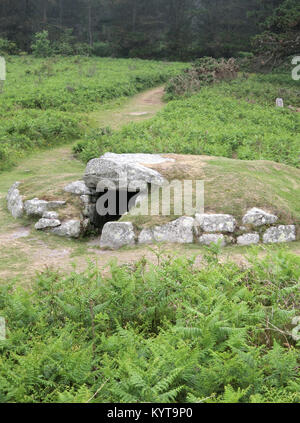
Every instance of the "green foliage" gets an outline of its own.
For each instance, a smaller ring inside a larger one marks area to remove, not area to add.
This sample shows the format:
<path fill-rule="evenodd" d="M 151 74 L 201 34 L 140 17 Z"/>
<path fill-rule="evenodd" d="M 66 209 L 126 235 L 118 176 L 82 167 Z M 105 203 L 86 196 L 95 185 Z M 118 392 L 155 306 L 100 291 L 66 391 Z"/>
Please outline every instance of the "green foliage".
<path fill-rule="evenodd" d="M 298 0 L 284 0 L 280 6 L 274 10 L 272 15 L 267 19 L 264 25 L 266 30 L 261 34 L 257 35 L 253 40 L 253 46 L 258 56 L 256 64 L 262 68 L 271 69 L 283 64 L 288 57 L 299 53 L 300 47 L 300 6 Z"/>
<path fill-rule="evenodd" d="M 45 30 L 34 35 L 34 40 L 31 46 L 33 54 L 36 57 L 40 57 L 44 58 L 49 57 L 53 55 L 53 50 L 49 39 L 49 35 L 48 31 Z"/>
<path fill-rule="evenodd" d="M 14 55 L 18 53 L 18 49 L 15 43 L 11 41 L 4 38 L 0 38 L 0 55 Z"/>
<path fill-rule="evenodd" d="M 113 49 L 111 45 L 109 43 L 105 42 L 101 42 L 97 41 L 99 42 L 95 42 L 92 47 L 92 54 L 98 57 L 108 57 L 113 56 Z"/>
<path fill-rule="evenodd" d="M 153 119 L 143 123 L 131 124 L 109 136 L 88 140 L 79 157 L 86 161 L 107 151 L 118 153 L 134 153 L 138 152 L 157 153 L 170 153 L 220 156 L 245 160 L 270 160 L 294 166 L 299 167 L 300 114 L 286 108 L 282 109 L 275 108 L 275 101 L 277 97 L 282 97 L 286 105 L 300 106 L 300 94 L 297 82 L 292 80 L 288 74 L 272 74 L 263 76 L 242 77 L 229 83 L 223 82 L 215 86 L 204 88 L 197 94 L 190 97 L 171 102 Z"/>
<path fill-rule="evenodd" d="M 185 69 L 181 75 L 176 76 L 170 80 L 166 87 L 167 98 L 170 99 L 185 95 L 190 95 L 198 91 L 203 87 L 210 85 L 223 80 L 229 80 L 234 79 L 237 77 L 239 69 L 234 58 L 229 60 L 221 59 L 217 60 L 210 57 L 204 57 L 194 62 L 191 67 Z"/>
<path fill-rule="evenodd" d="M 87 272 L 80 274 L 76 272 L 63 276 L 49 270 L 37 277 L 30 291 L 6 285 L 0 286 L 0 315 L 6 318 L 7 340 L 0 342 L 0 402 L 231 402 L 299 402 L 299 349 L 291 335 L 291 320 L 300 313 L 299 257 L 282 250 L 263 259 L 257 257 L 256 253 L 249 257 L 250 266 L 243 269 L 230 262 L 221 264 L 214 258 L 197 270 L 191 259 L 158 256 L 158 265 L 152 265 L 143 259 L 132 268 L 111 264 L 111 277 L 105 277 L 92 265 Z"/>
<path fill-rule="evenodd" d="M 149 61 L 133 60 L 102 59 L 76 56 L 63 58 L 53 57 L 44 59 L 28 57 L 10 57 L 7 61 L 7 79 L 1 96 L 0 109 L 1 116 L 0 137 L 0 170 L 6 168 L 15 163 L 27 152 L 39 147 L 53 146 L 60 143 L 82 138 L 87 121 L 86 112 L 97 109 L 101 105 L 113 99 L 132 95 L 142 90 L 162 83 L 182 69 L 184 65 Z M 40 42 L 46 34 L 44 32 L 41 38 L 37 37 L 36 54 L 48 56 L 47 49 L 49 44 Z M 71 36 L 69 31 L 65 36 L 66 45 L 70 45 L 69 41 Z"/>

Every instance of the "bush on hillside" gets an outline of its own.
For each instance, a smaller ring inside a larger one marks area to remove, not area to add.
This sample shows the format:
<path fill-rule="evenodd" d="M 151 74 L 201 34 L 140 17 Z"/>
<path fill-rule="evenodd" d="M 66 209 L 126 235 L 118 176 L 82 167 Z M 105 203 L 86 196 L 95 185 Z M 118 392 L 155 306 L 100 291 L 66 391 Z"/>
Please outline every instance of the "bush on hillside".
<path fill-rule="evenodd" d="M 0 55 L 14 55 L 18 53 L 18 49 L 15 43 L 4 38 L 0 38 Z"/>
<path fill-rule="evenodd" d="M 236 78 L 239 70 L 236 60 L 232 58 L 228 60 L 222 59 L 217 59 L 206 57 L 195 61 L 192 66 L 187 69 L 181 74 L 170 80 L 166 87 L 167 97 L 170 98 L 191 94 L 198 91 L 203 87 L 224 80 L 231 80 Z"/>
<path fill-rule="evenodd" d="M 31 46 L 33 54 L 36 57 L 42 57 L 44 58 L 52 56 L 54 52 L 49 39 L 49 35 L 48 31 L 44 31 L 36 33 L 34 36 L 34 40 Z"/>

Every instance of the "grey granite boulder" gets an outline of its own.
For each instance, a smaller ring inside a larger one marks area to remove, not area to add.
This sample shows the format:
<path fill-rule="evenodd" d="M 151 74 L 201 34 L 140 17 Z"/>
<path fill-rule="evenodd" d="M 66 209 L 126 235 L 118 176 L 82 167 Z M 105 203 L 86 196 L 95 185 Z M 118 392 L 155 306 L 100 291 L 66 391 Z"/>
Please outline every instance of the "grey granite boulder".
<path fill-rule="evenodd" d="M 196 222 L 204 232 L 214 233 L 215 232 L 221 232 L 232 233 L 236 230 L 237 223 L 233 216 L 224 214 L 196 214 L 195 217 Z"/>
<path fill-rule="evenodd" d="M 58 219 L 59 216 L 57 212 L 51 211 L 47 211 L 43 213 L 42 218 L 47 219 Z"/>
<path fill-rule="evenodd" d="M 8 192 L 6 200 L 7 200 L 7 206 L 9 211 L 14 218 L 20 218 L 23 216 L 24 210 L 24 206 L 23 201 L 18 188 L 20 184 L 20 182 L 16 182 L 10 189 Z"/>
<path fill-rule="evenodd" d="M 84 181 L 76 181 L 67 185 L 64 189 L 64 191 L 75 195 L 90 195 L 91 193 L 91 192 L 87 186 L 85 185 Z"/>
<path fill-rule="evenodd" d="M 193 243 L 194 236 L 193 231 L 194 223 L 194 219 L 190 217 L 182 217 L 165 225 L 154 227 L 153 232 L 153 237 L 156 242 L 181 243 L 179 244 L 189 243 Z"/>
<path fill-rule="evenodd" d="M 89 162 L 85 170 L 84 181 L 87 187 L 95 190 L 99 182 L 105 181 L 109 181 L 116 186 L 116 190 L 120 187 L 126 187 L 130 184 L 139 181 L 146 183 L 150 183 L 154 185 L 162 186 L 166 181 L 160 173 L 144 165 L 158 164 L 168 161 L 174 161 L 171 159 L 166 159 L 159 155 L 151 154 L 119 154 L 107 153 L 99 158 L 94 159 Z"/>
<path fill-rule="evenodd" d="M 101 248 L 107 248 L 116 249 L 120 248 L 124 246 L 131 246 L 135 245 L 135 236 L 134 229 L 132 223 L 128 222 L 107 222 L 104 226 L 101 237 L 100 244 Z"/>
<path fill-rule="evenodd" d="M 260 240 L 260 238 L 259 234 L 255 233 L 249 233 L 239 236 L 237 239 L 237 244 L 243 246 L 251 245 L 254 244 L 258 244 Z"/>
<path fill-rule="evenodd" d="M 55 227 L 57 228 L 52 229 L 52 233 L 59 236 L 63 237 L 72 238 L 78 238 L 81 234 L 81 222 L 78 220 L 70 220 L 62 223 L 61 226 Z"/>
<path fill-rule="evenodd" d="M 292 242 L 296 240 L 296 228 L 294 225 L 290 225 L 284 226 L 285 225 L 280 225 L 280 226 L 269 228 L 265 233 L 263 237 L 263 242 L 266 243 L 279 243 Z"/>
<path fill-rule="evenodd" d="M 29 216 L 38 216 L 42 217 L 43 216 L 45 212 L 64 206 L 67 203 L 64 201 L 49 201 L 41 200 L 37 198 L 34 198 L 34 199 L 26 201 L 24 206 L 26 214 Z"/>
<path fill-rule="evenodd" d="M 25 204 L 25 211 L 28 216 L 43 216 L 43 215 L 47 210 L 48 212 L 48 202 L 44 200 L 39 200 L 38 198 L 34 198 L 34 199 L 26 201 Z"/>
<path fill-rule="evenodd" d="M 277 222 L 278 218 L 278 217 L 258 208 L 254 208 L 250 210 L 249 210 L 243 218 L 243 224 L 250 224 L 256 227 L 273 224 Z"/>
<path fill-rule="evenodd" d="M 36 230 L 40 230 L 57 227 L 61 225 L 61 223 L 58 219 L 54 219 L 42 218 L 35 224 L 35 228 Z"/>
<path fill-rule="evenodd" d="M 153 231 L 154 230 L 149 229 L 145 229 L 143 230 L 142 230 L 138 238 L 138 243 L 141 244 L 151 244 L 154 242 L 155 242 Z"/>
<path fill-rule="evenodd" d="M 202 245 L 210 246 L 212 244 L 216 244 L 220 243 L 221 247 L 225 247 L 226 245 L 226 240 L 224 235 L 220 234 L 205 234 L 198 238 L 199 243 Z"/>

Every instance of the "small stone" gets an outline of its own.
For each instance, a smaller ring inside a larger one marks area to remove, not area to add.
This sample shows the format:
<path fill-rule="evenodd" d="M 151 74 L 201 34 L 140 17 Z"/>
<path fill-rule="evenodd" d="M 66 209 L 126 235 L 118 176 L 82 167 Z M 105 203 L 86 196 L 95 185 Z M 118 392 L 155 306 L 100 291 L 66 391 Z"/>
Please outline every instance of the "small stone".
<path fill-rule="evenodd" d="M 86 205 L 87 204 L 91 203 L 91 199 L 90 195 L 82 195 L 81 194 L 80 199 L 82 202 L 82 203 Z"/>
<path fill-rule="evenodd" d="M 101 248 L 107 248 L 116 249 L 120 248 L 124 246 L 131 246 L 135 245 L 135 236 L 134 229 L 132 223 L 128 222 L 107 222 L 104 226 L 101 237 L 100 244 Z"/>
<path fill-rule="evenodd" d="M 219 232 L 234 233 L 237 223 L 233 216 L 229 215 L 221 214 L 195 214 L 196 224 L 199 224 L 201 228 L 204 232 Z"/>
<path fill-rule="evenodd" d="M 52 233 L 59 236 L 63 237 L 72 238 L 79 238 L 79 237 L 81 233 L 81 222 L 78 220 L 68 220 L 70 221 L 63 222 L 59 227 L 52 229 Z"/>
<path fill-rule="evenodd" d="M 163 242 L 184 244 L 185 243 L 193 243 L 194 233 L 193 235 L 194 219 L 190 217 L 182 217 L 165 225 L 161 226 L 156 226 L 153 230 L 153 234 L 155 242 Z"/>
<path fill-rule="evenodd" d="M 155 241 L 153 231 L 150 229 L 143 229 L 138 238 L 138 243 L 141 244 L 151 244 Z"/>
<path fill-rule="evenodd" d="M 48 210 L 60 208 L 66 205 L 66 201 L 49 201 L 48 204 Z"/>
<path fill-rule="evenodd" d="M 269 228 L 265 233 L 263 237 L 263 242 L 266 243 L 280 243 L 291 242 L 296 241 L 296 228 L 294 225 L 290 225 L 284 226 L 285 225 L 280 225 L 280 226 Z"/>
<path fill-rule="evenodd" d="M 277 222 L 278 218 L 278 217 L 262 210 L 257 208 L 253 208 L 247 212 L 243 219 L 243 224 L 250 224 L 255 226 L 256 227 L 273 224 Z"/>
<path fill-rule="evenodd" d="M 200 244 L 204 245 L 209 246 L 212 244 L 216 244 L 220 243 L 221 247 L 225 247 L 226 245 L 226 240 L 224 235 L 220 234 L 204 234 L 198 239 Z"/>
<path fill-rule="evenodd" d="M 37 230 L 41 230 L 49 228 L 53 228 L 57 227 L 61 225 L 61 222 L 57 219 L 53 219 L 41 218 L 35 225 L 35 229 Z"/>
<path fill-rule="evenodd" d="M 42 218 L 47 219 L 58 219 L 59 216 L 57 212 L 51 211 L 47 211 L 43 213 Z"/>
<path fill-rule="evenodd" d="M 16 218 L 20 218 L 23 216 L 24 210 L 24 206 L 23 201 L 18 188 L 20 184 L 20 182 L 16 182 L 10 189 L 8 192 L 6 200 L 7 200 L 7 207 L 12 216 L 16 219 Z"/>
<path fill-rule="evenodd" d="M 64 188 L 64 191 L 75 195 L 90 195 L 91 193 L 91 192 L 87 186 L 85 185 L 84 181 L 76 181 L 71 183 Z"/>
<path fill-rule="evenodd" d="M 237 240 L 237 244 L 243 246 L 251 245 L 254 244 L 258 244 L 260 240 L 260 238 L 259 234 L 255 233 L 249 233 L 238 237 Z"/>

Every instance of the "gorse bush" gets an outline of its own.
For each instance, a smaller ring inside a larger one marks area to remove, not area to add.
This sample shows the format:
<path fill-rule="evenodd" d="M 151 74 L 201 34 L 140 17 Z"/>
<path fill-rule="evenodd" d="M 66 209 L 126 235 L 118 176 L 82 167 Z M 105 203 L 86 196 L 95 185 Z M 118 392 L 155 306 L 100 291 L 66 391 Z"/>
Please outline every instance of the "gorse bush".
<path fill-rule="evenodd" d="M 170 80 L 166 87 L 166 97 L 169 99 L 184 95 L 190 95 L 198 91 L 203 87 L 224 80 L 229 80 L 237 78 L 239 68 L 234 58 L 228 60 L 222 59 L 217 59 L 206 57 L 196 61 L 181 74 L 176 76 Z"/>
<path fill-rule="evenodd" d="M 7 328 L 7 340 L 0 342 L 0 402 L 7 402 L 254 402 L 300 402 L 299 346 L 291 334 L 293 318 L 300 313 L 299 257 L 285 251 L 273 253 L 262 259 L 253 254 L 249 259 L 251 265 L 245 269 L 229 262 L 219 264 L 217 254 L 207 251 L 206 258 L 209 265 L 197 269 L 191 259 L 157 255 L 159 264 L 153 265 L 141 259 L 133 268 L 112 264 L 110 277 L 104 277 L 98 269 L 92 266 L 83 274 L 74 272 L 64 276 L 50 270 L 37 276 L 30 291 L 6 285 L 0 285 L 0 315 L 5 317 Z"/>
<path fill-rule="evenodd" d="M 290 76 L 277 74 L 268 76 L 257 76 L 249 78 L 240 78 L 229 83 L 223 82 L 215 86 L 203 88 L 199 93 L 189 97 L 170 102 L 156 117 L 143 123 L 131 124 L 111 136 L 88 139 L 81 153 L 82 160 L 86 161 L 107 151 L 118 153 L 169 153 L 219 156 L 244 160 L 269 160 L 299 167 L 300 114 L 286 108 L 282 109 L 275 108 L 275 101 L 277 97 L 283 97 L 286 105 L 300 106 L 300 93 L 297 82 L 291 80 Z"/>

